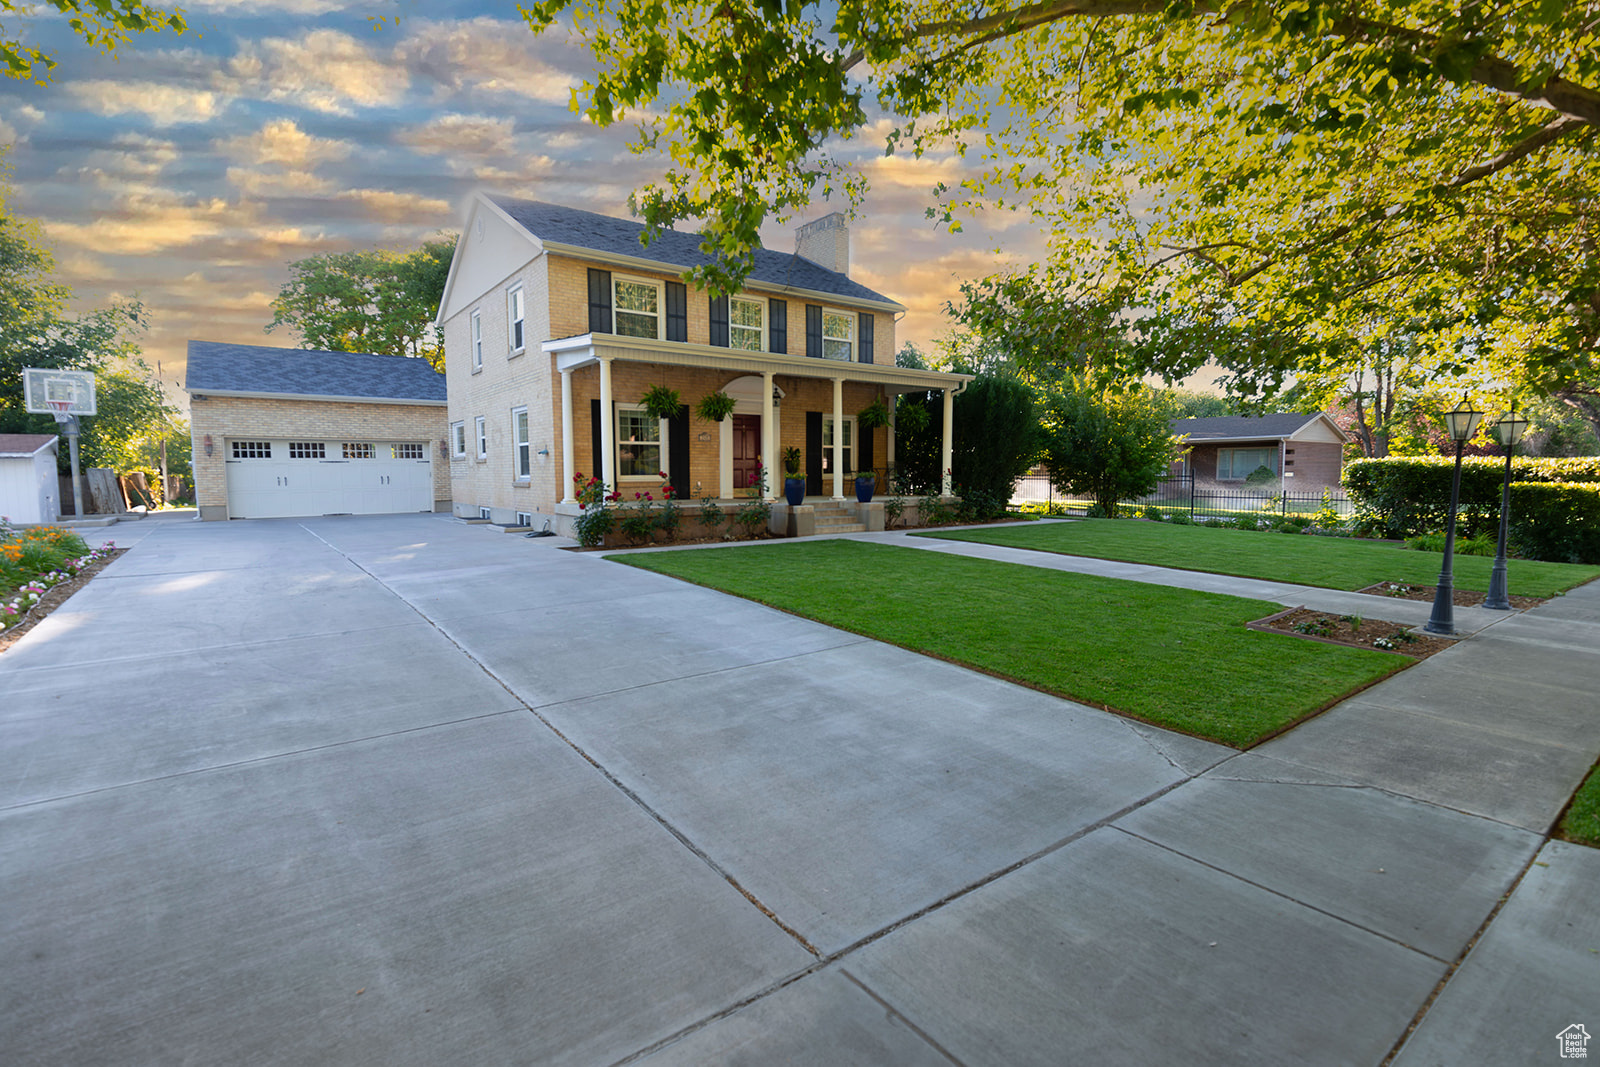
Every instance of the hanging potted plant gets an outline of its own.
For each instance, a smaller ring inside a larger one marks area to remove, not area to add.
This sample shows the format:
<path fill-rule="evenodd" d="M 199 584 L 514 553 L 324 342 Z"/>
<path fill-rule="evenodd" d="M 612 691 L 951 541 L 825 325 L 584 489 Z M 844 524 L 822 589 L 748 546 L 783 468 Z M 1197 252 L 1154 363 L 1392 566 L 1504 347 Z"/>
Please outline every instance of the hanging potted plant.
<path fill-rule="evenodd" d="M 725 392 L 719 391 L 703 396 L 696 406 L 695 413 L 702 421 L 720 423 L 735 409 L 736 401 Z"/>
<path fill-rule="evenodd" d="M 857 413 L 858 425 L 864 429 L 872 429 L 886 424 L 888 420 L 888 409 L 882 397 L 877 397 L 868 405 Z"/>
<path fill-rule="evenodd" d="M 802 505 L 806 489 L 806 480 L 800 473 L 802 461 L 802 452 L 797 446 L 787 446 L 782 452 L 785 470 L 785 483 L 784 488 L 785 498 L 790 507 Z"/>
<path fill-rule="evenodd" d="M 897 434 L 908 436 L 917 435 L 928 426 L 930 420 L 927 409 L 908 395 L 902 395 L 898 400 L 896 406 L 896 420 Z"/>
<path fill-rule="evenodd" d="M 646 391 L 641 399 L 641 404 L 650 415 L 658 419 L 669 419 L 678 417 L 681 404 L 679 392 L 664 385 L 656 385 Z"/>

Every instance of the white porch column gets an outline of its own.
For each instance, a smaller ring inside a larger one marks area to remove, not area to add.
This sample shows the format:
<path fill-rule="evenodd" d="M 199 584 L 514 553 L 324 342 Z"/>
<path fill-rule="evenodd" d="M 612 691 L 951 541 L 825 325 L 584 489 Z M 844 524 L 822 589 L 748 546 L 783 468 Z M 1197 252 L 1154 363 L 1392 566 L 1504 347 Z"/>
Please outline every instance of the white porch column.
<path fill-rule="evenodd" d="M 895 464 L 896 426 L 896 415 L 894 405 L 897 401 L 897 395 L 891 395 L 887 398 L 890 405 L 889 419 L 886 424 L 886 455 L 887 479 L 882 490 L 887 494 L 893 481 Z"/>
<path fill-rule="evenodd" d="M 953 480 L 951 472 L 952 462 L 952 443 L 954 390 L 948 387 L 943 390 L 943 415 L 941 461 L 942 495 L 949 496 L 953 493 Z"/>
<path fill-rule="evenodd" d="M 766 479 L 765 499 L 771 500 L 782 494 L 776 487 L 777 476 L 775 472 L 781 470 L 781 463 L 776 462 L 775 442 L 780 438 L 775 434 L 773 396 L 773 374 L 770 370 L 763 373 L 761 449 L 761 461 Z"/>
<path fill-rule="evenodd" d="M 843 499 L 845 494 L 843 488 L 843 437 L 842 378 L 834 377 L 833 382 L 833 424 L 834 428 L 833 441 L 833 499 Z"/>
<path fill-rule="evenodd" d="M 573 420 L 571 374 L 571 370 L 561 370 L 561 415 L 562 419 L 561 438 L 563 482 L 564 487 L 561 502 L 565 504 L 576 504 L 574 492 L 575 460 L 573 449 Z"/>
<path fill-rule="evenodd" d="M 616 491 L 614 421 L 612 410 L 612 385 L 610 360 L 602 358 L 599 363 L 600 371 L 601 435 L 600 436 L 602 453 L 601 462 L 601 477 L 608 491 Z"/>

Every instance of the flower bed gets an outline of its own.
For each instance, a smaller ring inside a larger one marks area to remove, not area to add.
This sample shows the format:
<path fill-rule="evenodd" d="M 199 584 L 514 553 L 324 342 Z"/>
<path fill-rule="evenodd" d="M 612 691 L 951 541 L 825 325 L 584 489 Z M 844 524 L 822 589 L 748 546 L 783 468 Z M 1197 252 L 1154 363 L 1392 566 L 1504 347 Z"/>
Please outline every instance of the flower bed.
<path fill-rule="evenodd" d="M 117 550 L 113 543 L 91 550 L 81 537 L 67 530 L 49 526 L 20 529 L 13 527 L 5 517 L 0 516 L 0 636 L 29 623 L 51 589 L 77 578 L 83 571 L 111 557 Z"/>

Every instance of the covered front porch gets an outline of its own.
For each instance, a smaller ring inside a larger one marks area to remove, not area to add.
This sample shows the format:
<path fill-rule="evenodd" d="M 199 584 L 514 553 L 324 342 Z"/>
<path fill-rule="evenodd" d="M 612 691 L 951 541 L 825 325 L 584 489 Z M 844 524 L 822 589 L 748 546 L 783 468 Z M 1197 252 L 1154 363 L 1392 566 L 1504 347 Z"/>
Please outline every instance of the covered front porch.
<path fill-rule="evenodd" d="M 562 492 L 557 514 L 577 516 L 574 475 L 596 475 L 626 500 L 660 486 L 663 471 L 679 499 L 748 500 L 752 484 L 767 501 L 783 499 L 782 452 L 793 446 L 803 451 L 808 504 L 854 501 L 854 474 L 873 470 L 882 494 L 895 464 L 896 431 L 892 415 L 885 427 L 858 426 L 857 413 L 878 398 L 891 408 L 898 393 L 943 392 L 941 492 L 950 495 L 953 397 L 972 379 L 967 375 L 588 333 L 543 343 L 559 375 L 558 414 Z M 682 407 L 678 419 L 645 418 L 639 402 L 645 391 L 658 384 L 679 391 Z M 691 415 L 701 397 L 721 391 L 734 400 L 733 412 L 716 424 Z M 757 461 L 765 477 L 755 476 Z"/>

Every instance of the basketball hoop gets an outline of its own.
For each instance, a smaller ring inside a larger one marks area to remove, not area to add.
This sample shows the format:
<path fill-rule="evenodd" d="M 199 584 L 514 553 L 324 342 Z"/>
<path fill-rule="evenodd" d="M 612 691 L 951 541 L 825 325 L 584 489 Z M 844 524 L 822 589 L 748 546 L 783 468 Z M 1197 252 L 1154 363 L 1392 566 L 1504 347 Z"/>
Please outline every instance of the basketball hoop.
<path fill-rule="evenodd" d="M 73 416 L 69 413 L 73 403 L 73 399 L 49 399 L 47 402 L 58 425 L 68 422 Z"/>

